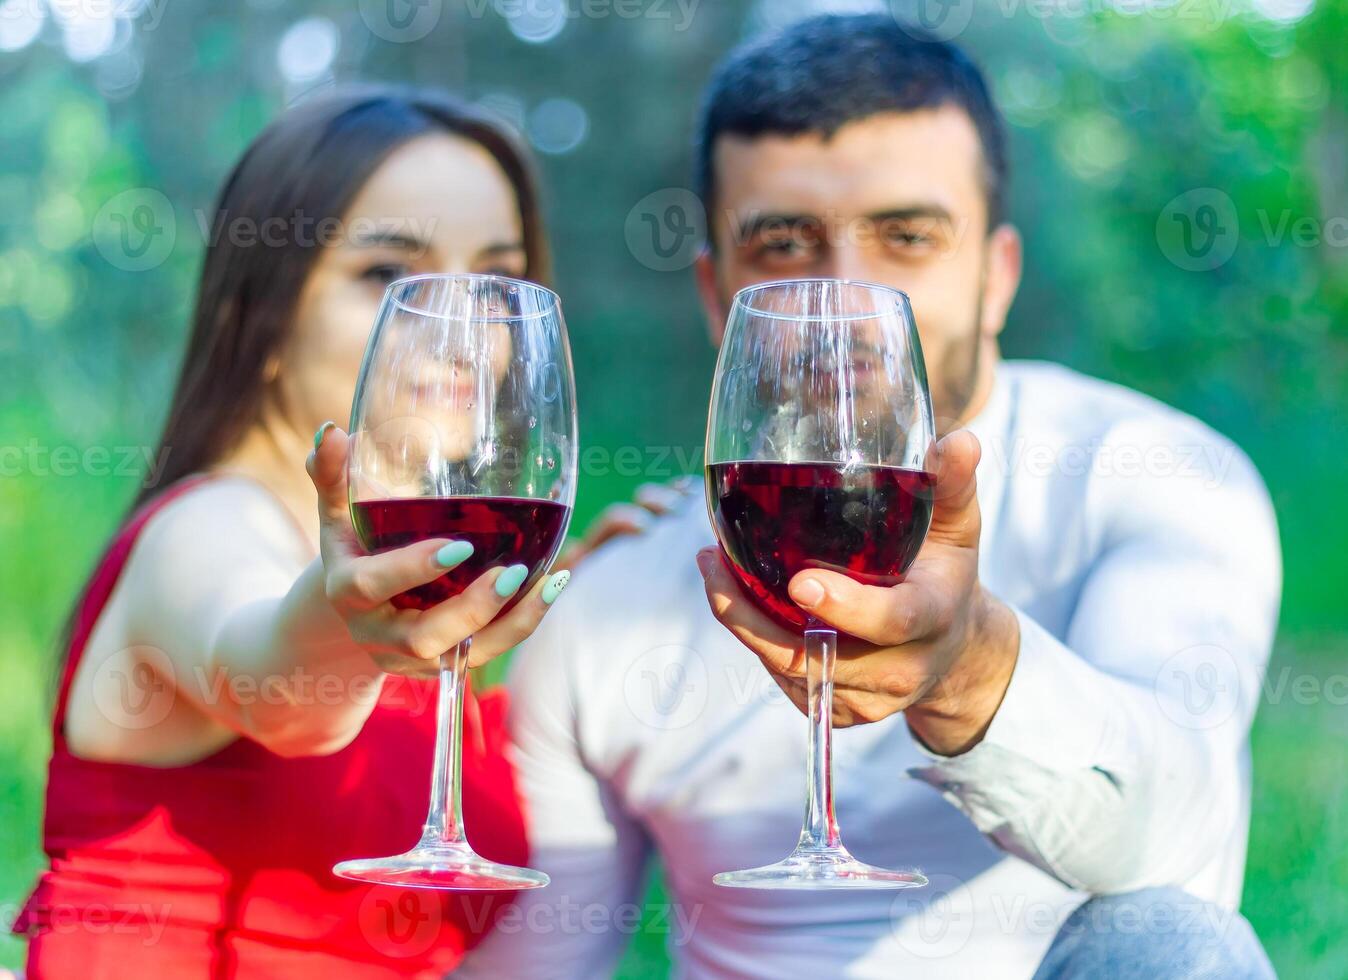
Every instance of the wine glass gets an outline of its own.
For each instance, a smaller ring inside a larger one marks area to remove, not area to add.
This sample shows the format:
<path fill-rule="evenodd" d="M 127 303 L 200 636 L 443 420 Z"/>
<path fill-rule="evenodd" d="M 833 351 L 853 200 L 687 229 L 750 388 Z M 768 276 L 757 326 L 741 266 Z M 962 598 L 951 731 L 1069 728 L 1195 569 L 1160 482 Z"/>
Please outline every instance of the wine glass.
<path fill-rule="evenodd" d="M 423 610 L 457 594 L 492 567 L 525 564 L 529 573 L 507 610 L 546 572 L 563 541 L 575 495 L 577 444 L 573 373 L 559 299 L 552 291 L 532 283 L 487 275 L 426 275 L 397 280 L 388 287 L 365 352 L 352 409 L 348 474 L 352 522 L 364 547 L 372 553 L 440 536 L 473 544 L 472 556 L 436 580 L 395 597 L 396 608 Z M 465 835 L 461 802 L 462 719 L 470 638 L 440 656 L 436 742 L 429 811 L 419 843 L 405 855 L 340 862 L 333 871 L 340 876 L 373 883 L 462 890 L 522 889 L 547 885 L 549 876 L 537 871 L 497 864 L 475 854 Z"/>
<path fill-rule="evenodd" d="M 840 572 L 869 585 L 897 585 L 921 546 L 931 521 L 933 479 L 926 467 L 934 440 L 933 415 L 919 340 L 906 295 L 888 287 L 854 281 L 807 279 L 766 283 L 741 290 L 734 298 L 718 359 L 707 430 L 707 500 L 713 527 L 730 569 L 745 594 L 772 620 L 803 637 L 810 731 L 805 822 L 795 851 L 777 864 L 715 875 L 717 885 L 757 888 L 904 888 L 928 884 L 920 872 L 883 870 L 856 860 L 843 846 L 834 813 L 832 788 L 831 717 L 833 671 L 838 640 L 837 631 L 804 613 L 788 596 L 788 582 L 800 571 L 813 568 Z"/>

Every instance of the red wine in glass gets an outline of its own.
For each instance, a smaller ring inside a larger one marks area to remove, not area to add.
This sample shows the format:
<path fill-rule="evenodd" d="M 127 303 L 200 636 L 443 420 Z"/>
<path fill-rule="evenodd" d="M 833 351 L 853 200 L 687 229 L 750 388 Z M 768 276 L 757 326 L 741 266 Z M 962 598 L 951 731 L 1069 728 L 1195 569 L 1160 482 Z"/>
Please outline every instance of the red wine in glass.
<path fill-rule="evenodd" d="M 907 297 L 892 288 L 860 281 L 815 278 L 760 282 L 737 292 L 728 314 L 712 389 L 706 445 L 708 511 L 723 555 L 746 595 L 773 620 L 799 637 L 797 648 L 803 660 L 809 734 L 805 810 L 797 846 L 781 862 L 717 873 L 713 883 L 729 887 L 781 889 L 904 888 L 929 884 L 919 871 L 886 869 L 858 860 L 843 845 L 832 801 L 832 692 L 840 636 L 829 623 L 810 617 L 789 599 L 791 577 L 807 569 L 831 570 L 871 585 L 888 586 L 901 582 L 926 537 L 932 519 L 934 480 L 924 469 L 935 441 L 933 415 L 917 329 Z"/>
<path fill-rule="evenodd" d="M 841 572 L 865 584 L 883 586 L 898 584 L 922 545 L 931 521 L 933 477 L 924 471 L 891 466 L 756 462 L 717 463 L 707 467 L 714 528 L 739 583 L 769 616 L 785 627 L 801 633 L 808 624 L 808 617 L 788 596 L 788 584 L 795 573 L 812 568 Z"/>
<path fill-rule="evenodd" d="M 561 306 L 556 294 L 534 283 L 494 275 L 413 275 L 388 286 L 366 346 L 352 406 L 347 471 L 351 521 L 366 550 L 377 552 L 438 538 L 468 541 L 474 549 L 467 561 L 393 600 L 402 609 L 424 611 L 456 596 L 490 568 L 523 564 L 528 574 L 516 596 L 525 596 L 559 550 L 575 495 L 578 441 L 572 368 Z M 492 862 L 473 852 L 463 818 L 463 708 L 471 703 L 467 682 L 472 636 L 463 636 L 440 653 L 430 804 L 416 845 L 399 855 L 349 858 L 333 866 L 334 875 L 370 884 L 462 890 L 517 890 L 546 886 L 546 873 Z"/>
<path fill-rule="evenodd" d="M 570 509 L 559 502 L 537 499 L 478 496 L 394 498 L 354 502 L 351 506 L 353 524 L 366 551 L 379 552 L 434 538 L 445 538 L 468 541 L 474 547 L 471 557 L 435 580 L 393 598 L 394 607 L 424 610 L 460 593 L 489 568 L 523 563 L 529 569 L 528 579 L 502 611 L 512 609 L 544 572 L 560 548 Z"/>

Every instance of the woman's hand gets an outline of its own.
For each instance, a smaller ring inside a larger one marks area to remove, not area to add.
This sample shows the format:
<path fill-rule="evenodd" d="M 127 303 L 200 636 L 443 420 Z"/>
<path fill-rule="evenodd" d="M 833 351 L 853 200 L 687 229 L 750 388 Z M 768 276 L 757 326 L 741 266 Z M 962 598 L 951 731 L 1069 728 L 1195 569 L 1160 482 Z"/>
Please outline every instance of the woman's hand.
<path fill-rule="evenodd" d="M 545 577 L 506 615 L 497 617 L 522 584 L 516 575 L 501 567 L 488 570 L 459 595 L 424 611 L 394 608 L 391 598 L 434 580 L 472 554 L 448 539 L 431 539 L 373 556 L 364 552 L 350 519 L 346 473 L 349 438 L 341 429 L 328 422 L 316 436 L 317 447 L 305 464 L 318 495 L 321 551 L 326 595 L 354 641 L 368 651 L 379 667 L 395 674 L 434 675 L 440 656 L 471 636 L 469 667 L 479 666 L 520 643 L 532 633 L 571 575 L 564 570 Z"/>

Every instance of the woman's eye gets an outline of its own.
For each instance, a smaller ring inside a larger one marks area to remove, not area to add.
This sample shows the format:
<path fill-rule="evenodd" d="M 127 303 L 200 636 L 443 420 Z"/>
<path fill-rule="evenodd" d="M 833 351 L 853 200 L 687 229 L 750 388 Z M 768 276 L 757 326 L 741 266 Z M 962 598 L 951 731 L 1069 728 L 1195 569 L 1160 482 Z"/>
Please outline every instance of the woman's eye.
<path fill-rule="evenodd" d="M 517 279 L 526 278 L 528 271 L 528 260 L 524 248 L 511 248 L 493 249 L 491 254 L 482 256 L 480 263 L 475 263 L 471 271 L 478 274 Z"/>
<path fill-rule="evenodd" d="M 512 302 L 515 292 L 514 288 L 501 283 L 487 282 L 479 295 L 479 300 L 484 314 L 494 317 L 508 315 L 516 311 L 519 302 Z"/>
<path fill-rule="evenodd" d="M 396 280 L 408 276 L 410 271 L 406 265 L 391 263 L 385 263 L 368 268 L 361 275 L 362 279 L 377 283 L 382 286 L 386 286 Z"/>

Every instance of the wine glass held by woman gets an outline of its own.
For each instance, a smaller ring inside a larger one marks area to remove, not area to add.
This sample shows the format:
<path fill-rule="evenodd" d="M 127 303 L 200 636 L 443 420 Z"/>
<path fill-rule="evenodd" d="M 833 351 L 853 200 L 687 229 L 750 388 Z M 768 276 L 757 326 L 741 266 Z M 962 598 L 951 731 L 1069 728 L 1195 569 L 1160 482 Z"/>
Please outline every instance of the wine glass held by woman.
<path fill-rule="evenodd" d="M 370 555 L 359 541 L 351 522 L 347 477 L 348 436 L 340 427 L 325 424 L 317 434 L 318 448 L 309 455 L 306 466 L 318 496 L 323 590 L 335 615 L 330 624 L 339 641 L 344 630 L 360 651 L 368 652 L 377 668 L 390 672 L 434 676 L 441 655 L 472 636 L 468 667 L 479 667 L 520 643 L 532 633 L 570 574 L 561 572 L 543 578 L 507 613 L 497 616 L 517 594 L 508 581 L 498 589 L 511 566 L 496 566 L 478 577 L 460 594 L 419 612 L 394 601 L 405 593 L 440 579 L 472 554 L 456 540 L 435 538 L 386 552 Z"/>
<path fill-rule="evenodd" d="M 427 626 L 427 644 L 442 650 L 430 805 L 416 846 L 399 854 L 342 861 L 334 873 L 368 883 L 482 891 L 545 886 L 547 874 L 481 857 L 466 838 L 462 816 L 462 711 L 473 635 L 481 629 L 494 648 L 514 646 L 538 623 L 527 617 L 520 628 L 511 609 L 521 592 L 540 585 L 544 605 L 568 579 L 564 571 L 543 586 L 544 575 L 561 547 L 576 492 L 577 442 L 573 371 L 559 297 L 548 288 L 506 276 L 417 275 L 394 282 L 386 292 L 361 368 L 352 414 L 346 478 L 355 533 L 366 549 L 379 555 L 430 538 L 445 538 L 456 565 L 441 576 L 392 596 L 390 616 L 421 609 L 423 623 L 443 618 L 443 626 Z M 475 592 L 507 601 L 484 616 L 441 614 L 445 599 Z M 500 572 L 487 589 L 481 583 L 492 570 Z M 499 612 L 504 627 L 488 625 Z"/>
<path fill-rule="evenodd" d="M 508 133 L 470 107 L 434 93 L 364 87 L 330 91 L 290 109 L 258 137 L 229 175 L 218 202 L 189 341 L 158 454 L 162 467 L 110 544 L 71 616 L 53 729 L 43 846 L 52 859 L 14 927 L 30 939 L 27 977 L 259 976 L 442 976 L 491 925 L 509 895 L 469 898 L 343 881 L 330 870 L 346 858 L 398 852 L 422 816 L 435 739 L 436 684 L 407 674 L 434 676 L 439 656 L 472 634 L 472 663 L 485 662 L 531 632 L 567 580 L 564 573 L 541 576 L 525 595 L 518 571 L 492 566 L 457 596 L 425 610 L 395 609 L 390 599 L 465 560 L 463 543 L 435 538 L 373 555 L 356 545 L 345 487 L 348 438 L 327 420 L 347 417 L 364 348 L 387 284 L 412 273 L 483 273 L 546 281 L 548 260 L 529 163 Z M 464 701 L 463 801 L 470 842 L 487 859 L 522 865 L 529 852 L 505 748 L 504 702 L 491 694 Z M 111 910 L 123 909 L 120 929 L 66 928 Z"/>

